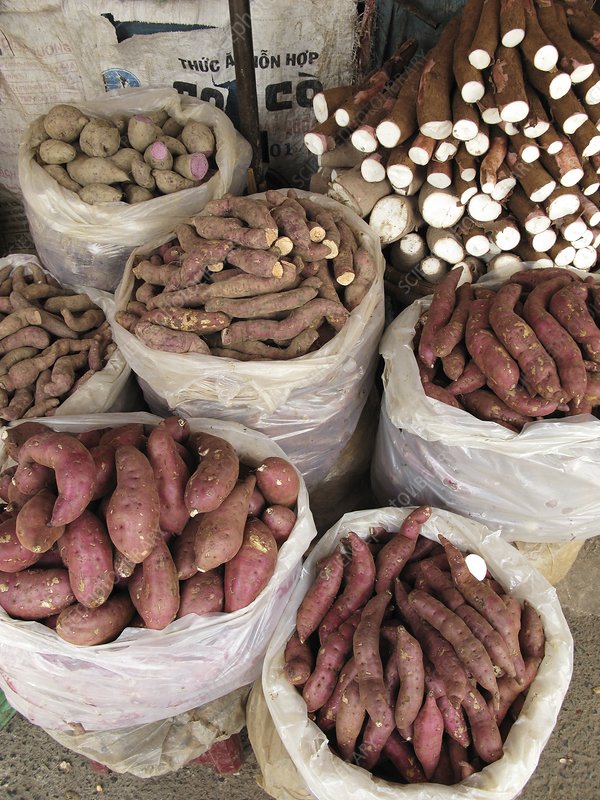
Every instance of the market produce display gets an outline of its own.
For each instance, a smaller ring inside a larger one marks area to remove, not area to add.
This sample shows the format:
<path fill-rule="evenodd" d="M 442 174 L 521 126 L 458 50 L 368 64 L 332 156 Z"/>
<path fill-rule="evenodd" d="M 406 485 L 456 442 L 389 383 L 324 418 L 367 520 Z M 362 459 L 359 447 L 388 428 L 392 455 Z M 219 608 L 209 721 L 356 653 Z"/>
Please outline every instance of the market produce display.
<path fill-rule="evenodd" d="M 414 347 L 423 389 L 427 396 L 469 412 L 481 419 L 493 421 L 513 431 L 538 418 L 596 413 L 600 400 L 600 329 L 598 325 L 597 287 L 591 278 L 584 280 L 567 268 L 517 271 L 497 290 L 465 283 L 457 288 L 462 271 L 453 268 L 434 291 L 431 304 L 419 321 L 415 336 Z"/>
<path fill-rule="evenodd" d="M 214 174 L 215 137 L 209 126 L 194 119 L 180 124 L 164 110 L 129 116 L 120 115 L 110 118 L 88 116 L 72 105 L 59 104 L 50 109 L 46 115 L 37 121 L 33 140 L 38 164 L 63 187 L 78 194 L 81 200 L 91 205 L 121 201 L 133 204 L 200 185 Z"/>
<path fill-rule="evenodd" d="M 356 233 L 341 217 L 289 189 L 287 193 L 268 191 L 263 199 L 228 196 L 208 203 L 202 214 L 175 229 L 176 236 L 146 257 L 137 256 L 133 272 L 136 279 L 132 299 L 116 315 L 116 321 L 152 349 L 176 353 L 201 353 L 241 360 L 288 360 L 318 349 L 343 328 L 351 312 L 362 302 L 377 275 L 377 265 Z"/>
<path fill-rule="evenodd" d="M 31 417 L 50 416 L 59 405 L 72 395 L 96 373 L 103 369 L 116 349 L 104 312 L 85 294 L 63 286 L 33 260 L 27 264 L 7 265 L 0 272 L 0 420 L 11 421 Z"/>
<path fill-rule="evenodd" d="M 297 610 L 296 627 L 284 650 L 285 677 L 301 692 L 309 715 L 326 735 L 335 754 L 394 783 L 430 782 L 453 785 L 501 758 L 505 740 L 544 658 L 545 636 L 541 619 L 531 604 L 518 601 L 488 574 L 479 579 L 471 572 L 464 554 L 441 534 L 438 541 L 424 537 L 420 531 L 433 509 L 424 505 L 411 512 L 396 531 L 375 525 L 366 540 L 350 531 L 332 553 L 320 561 L 314 581 Z"/>
<path fill-rule="evenodd" d="M 295 507 L 300 486 L 298 474 L 287 460 L 272 455 L 255 464 L 244 463 L 228 440 L 205 432 L 191 433 L 188 422 L 171 416 L 148 430 L 140 422 L 76 433 L 56 432 L 35 420 L 4 430 L 6 452 L 16 463 L 0 475 L 0 499 L 5 503 L 0 526 L 0 605 L 12 618 L 43 621 L 66 641 L 76 645 L 96 645 L 114 640 L 128 624 L 159 630 L 183 615 L 236 611 L 249 605 L 266 587 L 276 568 L 279 546 L 290 536 L 296 521 Z"/>
<path fill-rule="evenodd" d="M 425 285 L 412 287 L 410 300 L 427 293 L 427 283 L 437 283 L 451 266 L 469 258 L 506 265 L 528 260 L 544 266 L 574 266 L 585 271 L 595 267 L 599 245 L 600 93 L 598 15 L 578 0 L 559 2 L 527 0 L 520 5 L 489 0 L 467 0 L 462 13 L 449 21 L 435 46 L 423 57 L 411 57 L 414 49 L 409 39 L 398 50 L 409 53 L 410 62 L 404 72 L 394 73 L 389 62 L 367 76 L 360 85 L 329 89 L 315 96 L 313 104 L 319 125 L 305 136 L 306 147 L 319 158 L 321 190 L 350 206 L 369 221 L 389 250 L 388 289 L 404 283 L 403 274 L 414 270 Z"/>

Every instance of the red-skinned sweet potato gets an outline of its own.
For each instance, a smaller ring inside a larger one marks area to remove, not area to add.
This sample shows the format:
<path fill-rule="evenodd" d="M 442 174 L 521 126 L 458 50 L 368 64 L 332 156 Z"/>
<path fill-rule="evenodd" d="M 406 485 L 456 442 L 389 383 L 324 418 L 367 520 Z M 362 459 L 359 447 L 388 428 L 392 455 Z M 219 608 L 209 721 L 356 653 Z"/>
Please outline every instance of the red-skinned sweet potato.
<path fill-rule="evenodd" d="M 448 323 L 454 310 L 456 302 L 456 288 L 462 273 L 462 269 L 450 270 L 444 278 L 435 288 L 431 305 L 427 313 L 427 318 L 422 330 L 418 351 L 419 360 L 428 367 L 433 367 L 437 356 L 433 348 L 433 339 L 440 329 Z"/>
<path fill-rule="evenodd" d="M 117 549 L 130 560 L 136 563 L 142 562 L 153 550 L 159 536 L 160 503 L 152 466 L 144 454 L 132 445 L 122 445 L 115 450 L 115 458 L 117 485 L 110 497 L 106 511 L 106 523 L 110 538 Z"/>
<path fill-rule="evenodd" d="M 414 724 L 413 745 L 415 753 L 422 767 L 426 778 L 431 780 L 439 761 L 444 730 L 443 719 L 432 693 L 428 692 L 426 696 L 425 701 L 416 718 Z"/>
<path fill-rule="evenodd" d="M 20 469 L 25 469 L 32 461 L 54 470 L 58 496 L 50 520 L 52 526 L 66 525 L 78 517 L 90 502 L 94 493 L 96 470 L 93 459 L 86 447 L 73 436 L 67 433 L 59 433 L 52 431 L 41 435 L 30 437 L 19 452 L 19 464 L 15 477 L 16 482 Z"/>
<path fill-rule="evenodd" d="M 202 432 L 191 435 L 189 446 L 198 455 L 199 465 L 190 477 L 185 488 L 184 498 L 185 506 L 190 516 L 213 511 L 217 509 L 234 488 L 239 475 L 239 458 L 233 446 L 223 438 L 207 433 Z"/>
<path fill-rule="evenodd" d="M 149 435 L 146 446 L 146 455 L 153 469 L 160 503 L 160 510 L 159 523 L 162 531 L 178 534 L 183 530 L 189 518 L 189 514 L 184 501 L 184 494 L 190 475 L 189 470 L 177 451 L 176 442 L 165 428 L 155 427 Z"/>
<path fill-rule="evenodd" d="M 145 438 L 144 427 L 141 423 L 128 423 L 128 424 L 106 430 L 100 439 L 98 444 L 104 446 L 110 446 L 114 449 L 124 445 L 129 445 L 137 448 L 141 448 Z"/>
<path fill-rule="evenodd" d="M 128 589 L 132 602 L 147 628 L 161 630 L 176 618 L 180 602 L 180 591 L 176 568 L 166 543 L 159 537 L 152 551 L 144 560 L 142 564 L 137 566 L 128 583 Z"/>
<path fill-rule="evenodd" d="M 361 731 L 365 717 L 365 709 L 363 700 L 361 699 L 358 681 L 354 679 L 344 689 L 335 722 L 336 740 L 337 749 L 341 758 L 349 762 L 354 760 L 357 741 Z"/>
<path fill-rule="evenodd" d="M 69 572 L 69 579 L 78 603 L 88 608 L 95 608 L 103 604 L 111 593 L 114 583 L 113 560 L 113 547 L 105 527 L 95 514 L 86 510 L 78 519 L 66 526 L 65 534 L 60 538 L 58 545 L 60 555 Z"/>
<path fill-rule="evenodd" d="M 409 783 L 422 783 L 426 782 L 426 778 L 420 765 L 416 757 L 412 746 L 408 743 L 403 741 L 398 733 L 394 731 L 389 738 L 384 747 L 383 753 L 392 764 L 402 778 Z"/>
<path fill-rule="evenodd" d="M 404 626 L 398 625 L 396 632 L 396 644 L 393 655 L 397 666 L 400 686 L 396 700 L 394 713 L 396 726 L 400 732 L 411 730 L 423 701 L 425 673 L 424 675 L 423 654 L 419 642 L 408 632 Z"/>
<path fill-rule="evenodd" d="M 256 469 L 256 478 L 258 487 L 268 503 L 290 507 L 296 505 L 300 484 L 298 474 L 290 462 L 282 458 L 274 456 L 265 459 Z"/>
<path fill-rule="evenodd" d="M 357 668 L 353 655 L 341 669 L 334 689 L 327 701 L 322 705 L 317 714 L 317 724 L 324 732 L 328 732 L 334 728 L 337 715 L 344 690 L 357 675 Z"/>
<path fill-rule="evenodd" d="M 69 582 L 67 569 L 55 568 L 53 569 L 26 569 L 14 574 L 5 572 L 0 573 L 0 605 L 13 618 L 28 620 L 40 620 L 60 612 L 65 608 L 73 603 L 75 599 Z"/>
<path fill-rule="evenodd" d="M 379 727 L 388 727 L 392 722 L 390 730 L 393 730 L 393 709 L 389 702 L 384 681 L 383 667 L 379 647 L 381 623 L 392 597 L 391 592 L 387 591 L 378 594 L 371 598 L 363 608 L 360 620 L 353 637 L 353 651 L 358 670 L 358 679 L 361 701 L 364 705 L 371 719 Z"/>
<path fill-rule="evenodd" d="M 163 419 L 157 426 L 159 428 L 166 428 L 175 441 L 180 443 L 184 443 L 188 440 L 190 433 L 190 429 L 189 422 L 181 417 L 171 416 Z"/>
<path fill-rule="evenodd" d="M 224 611 L 224 596 L 223 573 L 222 567 L 203 573 L 197 573 L 187 580 L 183 581 L 180 587 L 181 596 L 177 619 L 191 613 L 199 615 Z"/>
<path fill-rule="evenodd" d="M 306 643 L 301 642 L 295 630 L 286 645 L 284 653 L 284 672 L 288 680 L 292 685 L 303 686 L 310 676 L 314 667 L 314 660 L 310 646 Z"/>
<path fill-rule="evenodd" d="M 422 506 L 410 513 L 403 522 L 399 532 L 379 551 L 376 562 L 377 570 L 375 588 L 377 593 L 388 591 L 392 588 L 394 580 L 400 573 L 414 550 L 421 526 L 430 518 L 432 511 L 431 507 Z"/>
<path fill-rule="evenodd" d="M 312 633 L 316 630 L 336 598 L 342 582 L 343 574 L 343 560 L 340 550 L 337 549 L 322 561 L 315 579 L 309 588 L 298 609 L 296 619 L 296 625 L 300 641 L 305 642 Z"/>
<path fill-rule="evenodd" d="M 202 517 L 198 515 L 195 517 L 189 518 L 181 534 L 174 539 L 171 545 L 172 556 L 175 563 L 179 580 L 184 581 L 198 573 L 195 561 L 195 543 L 198 526 Z"/>
<path fill-rule="evenodd" d="M 16 517 L 12 517 L 4 520 L 0 524 L 0 571 L 11 573 L 15 573 L 32 566 L 41 558 L 41 553 L 36 553 L 24 547 L 20 542 L 16 534 Z"/>
<path fill-rule="evenodd" d="M 254 475 L 250 475 L 237 484 L 217 509 L 203 514 L 196 534 L 195 551 L 196 568 L 203 573 L 231 560 L 239 550 L 242 544 L 249 503 L 256 482 Z"/>
<path fill-rule="evenodd" d="M 106 602 L 96 608 L 91 609 L 79 604 L 73 605 L 67 608 L 58 616 L 55 628 L 59 637 L 75 645 L 84 646 L 98 645 L 112 641 L 117 638 L 133 619 L 135 613 L 135 609 L 127 592 L 113 592 Z"/>
<path fill-rule="evenodd" d="M 295 512 L 291 509 L 285 506 L 277 505 L 272 505 L 263 510 L 260 519 L 268 526 L 272 533 L 278 546 L 287 541 L 295 526 L 297 519 Z"/>
<path fill-rule="evenodd" d="M 51 519 L 56 500 L 56 495 L 48 489 L 43 489 L 26 501 L 16 516 L 16 534 L 22 546 L 36 553 L 40 554 L 50 549 L 54 543 L 60 539 L 65 529 L 65 525 L 51 525 Z"/>
<path fill-rule="evenodd" d="M 3 433 L 3 439 L 5 448 L 8 456 L 18 462 L 18 457 L 21 446 L 32 436 L 50 432 L 49 428 L 41 423 L 27 421 L 10 427 L 5 429 Z"/>
<path fill-rule="evenodd" d="M 249 518 L 246 523 L 241 546 L 235 555 L 225 564 L 224 583 L 225 600 L 224 607 L 225 612 L 232 612 L 244 608 L 252 602 L 266 586 L 274 573 L 277 561 L 277 544 L 269 528 L 260 520 L 256 518 Z"/>
<path fill-rule="evenodd" d="M 92 500 L 99 500 L 111 492 L 114 488 L 116 484 L 116 472 L 114 454 L 114 450 L 110 445 L 98 445 L 89 447 L 89 451 L 93 459 L 96 468 L 95 479 L 95 486 Z"/>

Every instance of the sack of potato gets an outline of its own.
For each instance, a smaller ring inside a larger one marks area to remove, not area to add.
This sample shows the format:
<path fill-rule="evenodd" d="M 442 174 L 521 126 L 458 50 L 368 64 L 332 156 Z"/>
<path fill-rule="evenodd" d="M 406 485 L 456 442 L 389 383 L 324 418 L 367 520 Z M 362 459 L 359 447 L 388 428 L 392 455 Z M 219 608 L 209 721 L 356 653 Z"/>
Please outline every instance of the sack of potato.
<path fill-rule="evenodd" d="M 210 199 L 243 190 L 251 155 L 248 143 L 236 132 L 229 118 L 212 104 L 182 95 L 170 89 L 124 89 L 76 106 L 64 104 L 49 106 L 45 115 L 35 120 L 25 131 L 19 149 L 19 179 L 30 229 L 40 259 L 51 273 L 61 281 L 113 291 L 120 280 L 124 263 L 132 249 L 152 237 L 168 233 L 174 225 L 200 211 Z"/>
<path fill-rule="evenodd" d="M 384 324 L 383 263 L 378 239 L 359 217 L 333 200 L 300 191 L 284 190 L 243 198 L 229 196 L 210 202 L 202 213 L 176 229 L 170 236 L 154 240 L 132 254 L 117 292 L 113 334 L 138 379 L 150 409 L 158 414 L 175 413 L 189 418 L 200 414 L 237 421 L 262 432 L 278 442 L 302 473 L 310 490 L 329 473 L 356 426 L 373 382 L 379 338 Z"/>
<path fill-rule="evenodd" d="M 430 800 L 511 800 L 518 796 L 535 769 L 554 726 L 570 682 L 573 663 L 573 640 L 554 590 L 514 548 L 481 524 L 429 507 L 401 509 L 389 507 L 346 514 L 316 545 L 303 567 L 302 576 L 271 640 L 247 713 L 249 737 L 263 774 L 262 786 L 278 789 L 282 769 L 287 778 L 284 792 L 273 797 L 330 800 L 343 797 Z M 281 755 L 276 736 L 292 764 L 273 759 Z"/>
<path fill-rule="evenodd" d="M 0 419 L 5 423 L 24 418 L 71 414 L 115 412 L 131 410 L 138 401 L 139 391 L 129 367 L 112 339 L 111 330 L 105 315 L 113 303 L 112 297 L 98 290 L 62 285 L 42 267 L 34 256 L 14 254 L 0 260 Z"/>
<path fill-rule="evenodd" d="M 600 332 L 595 301 L 598 279 L 568 268 L 510 270 L 510 276 L 489 274 L 472 286 L 467 283 L 457 286 L 460 270 L 449 272 L 432 297 L 420 299 L 402 312 L 389 326 L 379 346 L 385 361 L 383 402 L 372 467 L 372 486 L 380 503 L 432 503 L 498 527 L 509 541 L 558 543 L 597 535 L 598 502 L 600 422 L 596 415 L 599 407 Z"/>
<path fill-rule="evenodd" d="M 148 414 L 106 414 L 26 421 L 2 431 L 0 493 L 3 503 L 0 544 L 0 684 L 14 708 L 35 724 L 54 730 L 106 731 L 162 720 L 199 707 L 256 679 L 269 638 L 299 576 L 301 559 L 316 533 L 303 480 L 278 446 L 261 434 L 233 423 L 198 419 L 158 418 Z"/>

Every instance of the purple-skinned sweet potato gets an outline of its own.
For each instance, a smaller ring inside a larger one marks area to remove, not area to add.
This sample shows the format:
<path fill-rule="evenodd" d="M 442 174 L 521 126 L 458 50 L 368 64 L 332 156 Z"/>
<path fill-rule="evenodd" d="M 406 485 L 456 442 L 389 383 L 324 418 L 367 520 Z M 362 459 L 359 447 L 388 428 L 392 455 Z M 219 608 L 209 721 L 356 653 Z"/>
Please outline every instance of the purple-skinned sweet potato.
<path fill-rule="evenodd" d="M 267 585 L 275 570 L 277 559 L 277 544 L 270 530 L 259 518 L 248 518 L 244 529 L 243 540 L 241 546 L 235 555 L 225 564 L 224 581 L 225 602 L 224 607 L 225 612 L 233 612 L 241 609 L 253 602 Z"/>
<path fill-rule="evenodd" d="M 69 572 L 69 579 L 77 601 L 86 608 L 95 608 L 105 603 L 112 591 L 114 583 L 113 558 L 113 547 L 105 527 L 95 514 L 86 510 L 78 519 L 66 526 L 65 532 L 58 542 L 59 553 Z"/>

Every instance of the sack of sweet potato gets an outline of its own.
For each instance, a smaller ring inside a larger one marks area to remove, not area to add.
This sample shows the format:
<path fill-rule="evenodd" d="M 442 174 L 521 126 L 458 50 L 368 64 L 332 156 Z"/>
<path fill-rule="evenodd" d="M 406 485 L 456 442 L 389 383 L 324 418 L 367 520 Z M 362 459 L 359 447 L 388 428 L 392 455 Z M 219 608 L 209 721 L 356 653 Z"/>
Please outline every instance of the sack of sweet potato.
<path fill-rule="evenodd" d="M 52 730 L 109 730 L 162 720 L 203 705 L 246 685 L 256 677 L 270 634 L 298 578 L 301 559 L 315 533 L 302 478 L 278 448 L 264 436 L 232 423 L 118 414 L 25 421 L 3 430 L 0 493 L 3 503 L 0 543 L 0 682 L 11 704 L 32 722 Z"/>
<path fill-rule="evenodd" d="M 572 667 L 572 639 L 554 590 L 529 562 L 499 536 L 475 522 L 423 505 L 407 509 L 383 508 L 346 514 L 317 544 L 304 565 L 302 576 L 277 627 L 265 658 L 262 676 L 253 689 L 247 712 L 249 736 L 263 774 L 262 786 L 278 800 L 310 797 L 333 800 L 342 795 L 366 800 L 409 796 L 415 800 L 456 800 L 460 798 L 514 800 L 532 774 L 553 727 L 570 682 Z"/>
<path fill-rule="evenodd" d="M 571 269 L 523 269 L 497 276 L 492 272 L 473 285 L 462 281 L 462 269 L 451 270 L 430 297 L 414 302 L 390 325 L 379 346 L 386 363 L 381 419 L 372 466 L 373 487 L 381 503 L 430 502 L 498 526 L 507 539 L 552 544 L 596 535 L 599 506 L 593 501 L 600 476 L 597 441 L 600 435 L 599 408 L 600 333 L 597 278 Z"/>
<path fill-rule="evenodd" d="M 378 343 L 384 323 L 383 263 L 378 238 L 357 215 L 330 199 L 301 191 L 285 190 L 244 197 L 229 196 L 208 203 L 202 213 L 177 226 L 173 233 L 137 249 L 130 258 L 117 292 L 113 334 L 139 380 L 150 409 L 157 414 L 175 413 L 188 417 L 205 414 L 246 424 L 277 441 L 302 473 L 310 490 L 328 475 L 356 427 L 374 379 Z"/>

